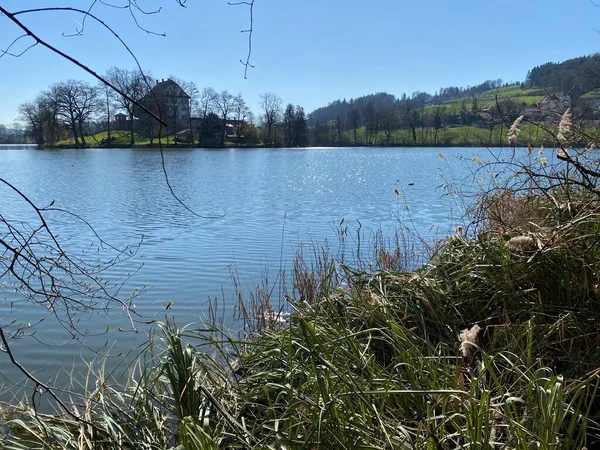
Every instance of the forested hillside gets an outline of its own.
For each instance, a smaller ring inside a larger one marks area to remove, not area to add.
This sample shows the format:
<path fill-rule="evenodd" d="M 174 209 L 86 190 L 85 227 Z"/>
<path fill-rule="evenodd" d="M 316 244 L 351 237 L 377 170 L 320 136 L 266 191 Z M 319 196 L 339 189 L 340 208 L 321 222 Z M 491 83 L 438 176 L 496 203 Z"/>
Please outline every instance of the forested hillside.
<path fill-rule="evenodd" d="M 505 86 L 510 86 L 511 84 L 503 84 L 502 79 L 496 80 L 488 80 L 476 86 L 461 87 L 451 86 L 442 88 L 433 95 L 425 92 L 414 92 L 410 97 L 404 93 L 399 99 L 388 93 L 379 93 L 367 95 L 347 101 L 346 99 L 333 101 L 329 105 L 317 109 L 310 114 L 309 119 L 309 124 L 313 125 L 319 123 L 336 120 L 338 116 L 342 117 L 346 115 L 353 109 L 359 110 L 368 104 L 372 103 L 375 109 L 379 109 L 389 107 L 395 104 L 412 102 L 411 106 L 421 108 L 429 104 L 435 104 L 444 102 L 455 99 L 468 98 Z M 521 86 L 521 83 L 513 83 L 513 85 Z"/>
<path fill-rule="evenodd" d="M 600 54 L 582 57 L 571 59 L 561 63 L 554 63 L 550 62 L 533 68 L 527 75 L 525 83 L 528 87 L 547 88 L 554 89 L 563 92 L 568 93 L 573 97 L 577 97 L 589 91 L 600 88 Z"/>
<path fill-rule="evenodd" d="M 353 99 L 349 101 L 343 100 L 337 100 L 324 107 L 317 109 L 310 114 L 309 121 L 310 126 L 316 123 L 325 122 L 335 119 L 339 116 L 346 117 L 352 109 L 361 109 L 370 103 L 375 109 L 388 108 L 398 102 L 395 96 L 387 93 L 376 93 Z"/>
<path fill-rule="evenodd" d="M 455 86 L 444 87 L 433 93 L 415 92 L 411 95 L 403 94 L 399 97 L 388 93 L 378 93 L 348 100 L 337 100 L 312 112 L 308 117 L 312 145 L 503 145 L 505 138 L 505 125 L 522 114 L 531 122 L 554 123 L 568 107 L 582 120 L 600 120 L 600 54 L 571 59 L 561 63 L 548 63 L 532 68 L 527 74 L 525 81 L 506 83 L 499 79 L 486 81 L 476 86 L 459 87 Z M 551 139 L 551 134 L 535 132 L 536 144 L 548 144 Z"/>

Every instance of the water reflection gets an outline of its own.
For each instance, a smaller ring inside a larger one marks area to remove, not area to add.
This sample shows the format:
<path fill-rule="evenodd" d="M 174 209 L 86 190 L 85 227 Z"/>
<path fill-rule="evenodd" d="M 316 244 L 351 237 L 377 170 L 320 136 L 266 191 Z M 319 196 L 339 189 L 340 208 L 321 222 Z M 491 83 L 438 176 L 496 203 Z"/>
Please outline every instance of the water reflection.
<path fill-rule="evenodd" d="M 272 281 L 280 268 L 289 269 L 299 244 L 309 242 L 329 242 L 333 248 L 352 252 L 357 228 L 367 237 L 380 228 L 389 235 L 398 227 L 406 226 L 427 239 L 448 234 L 454 227 L 453 220 L 460 216 L 451 198 L 441 198 L 439 169 L 450 169 L 457 179 L 469 174 L 464 163 L 454 158 L 438 159 L 439 149 L 407 149 L 353 148 L 347 149 L 165 150 L 166 166 L 173 190 L 193 210 L 204 215 L 224 215 L 217 219 L 202 219 L 189 214 L 170 194 L 163 175 L 160 155 L 157 150 L 136 149 L 53 150 L 12 149 L 3 147 L 0 151 L 0 165 L 3 177 L 17 186 L 34 201 L 43 205 L 55 200 L 57 206 L 76 212 L 86 219 L 105 240 L 116 246 L 142 244 L 136 256 L 106 273 L 110 277 L 134 274 L 124 287 L 123 294 L 142 288 L 146 291 L 135 301 L 137 311 L 144 316 L 163 318 L 168 301 L 175 302 L 170 310 L 181 323 L 198 320 L 209 298 L 223 297 L 226 309 L 231 312 L 235 303 L 229 269 L 233 264 L 244 284 L 250 288 L 267 273 Z M 40 367 L 41 373 L 54 373 L 61 367 L 83 369 L 83 360 L 72 357 L 81 354 L 86 360 L 92 356 L 77 341 L 65 340 L 64 331 L 48 321 L 39 332 L 40 339 L 62 346 L 47 348 L 24 340 L 16 344 L 26 350 L 22 362 Z M 107 318 L 94 314 L 85 325 L 92 329 L 111 329 L 105 336 L 87 339 L 91 347 L 100 348 L 116 340 L 118 349 L 143 341 L 143 335 L 124 335 L 116 330 L 124 324 L 123 318 L 116 312 Z M 68 248 L 77 251 L 89 246 L 94 237 L 81 222 L 53 213 L 50 223 Z M 25 205 L 1 191 L 2 213 L 7 217 L 28 217 Z M 445 154 L 470 157 L 480 149 L 446 149 Z M 339 241 L 339 226 L 341 218 L 349 228 L 348 240 L 343 247 Z M 12 298 L 10 292 L 4 292 L 0 315 L 5 315 Z M 28 305 L 18 313 L 28 318 L 40 313 Z M 17 375 L 3 369 L 2 373 L 10 378 Z"/>

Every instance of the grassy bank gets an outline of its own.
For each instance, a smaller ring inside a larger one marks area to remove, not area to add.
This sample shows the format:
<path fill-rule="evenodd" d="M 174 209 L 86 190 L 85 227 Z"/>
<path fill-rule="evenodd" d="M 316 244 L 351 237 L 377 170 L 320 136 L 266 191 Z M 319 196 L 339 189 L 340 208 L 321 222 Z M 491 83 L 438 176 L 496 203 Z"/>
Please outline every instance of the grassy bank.
<path fill-rule="evenodd" d="M 148 137 L 143 136 L 137 133 L 134 134 L 134 145 L 130 145 L 130 134 L 128 131 L 116 130 L 111 132 L 112 141 L 108 144 L 101 144 L 105 139 L 108 140 L 108 132 L 101 132 L 91 135 L 85 136 L 86 145 L 76 145 L 73 138 L 60 141 L 53 145 L 46 146 L 45 148 L 53 149 L 58 148 L 79 148 L 83 147 L 88 148 L 128 148 L 132 147 L 139 148 L 157 148 L 161 146 L 188 148 L 195 148 L 199 145 L 181 142 L 175 143 L 175 135 L 166 136 L 160 139 L 156 138 L 151 141 Z M 227 140 L 224 147 L 233 148 L 239 146 L 246 147 L 234 141 Z"/>
<path fill-rule="evenodd" d="M 82 380 L 83 396 L 72 395 L 72 414 L 43 415 L 24 405 L 5 410 L 5 433 L 0 442 L 5 449 L 45 448 L 214 449 L 220 448 L 297 449 L 377 449 L 381 448 L 430 449 L 480 448 L 485 449 L 596 449 L 600 441 L 600 207 L 597 162 L 591 152 L 566 150 L 554 166 L 534 152 L 504 164 L 479 162 L 474 175 L 504 170 L 502 176 L 494 176 L 470 213 L 471 225 L 429 251 L 428 263 L 412 271 L 412 257 L 401 238 L 377 249 L 364 264 L 351 267 L 317 248 L 312 255 L 298 255 L 284 313 L 277 310 L 268 290 L 259 287 L 250 295 L 240 294 L 239 316 L 244 326 L 240 334 L 226 333 L 215 317 L 200 328 L 180 328 L 170 320 L 158 325 L 145 353 L 132 367 L 127 383 L 119 383 L 102 370 L 90 370 L 88 379 Z"/>
<path fill-rule="evenodd" d="M 108 132 L 101 132 L 85 136 L 86 147 L 98 147 L 102 146 L 111 147 L 117 147 L 121 148 L 126 147 L 130 147 L 131 136 L 129 131 L 121 130 L 115 130 L 111 132 L 111 137 L 112 141 L 108 144 L 100 145 L 104 140 L 108 140 Z M 135 132 L 134 137 L 135 146 L 151 146 L 150 139 Z M 59 141 L 54 145 L 48 148 L 70 148 L 76 146 L 74 139 L 70 138 L 65 140 Z M 174 135 L 162 137 L 159 141 L 158 137 L 152 141 L 157 146 L 160 142 L 164 145 L 168 144 L 173 144 L 174 140 Z"/>
<path fill-rule="evenodd" d="M 443 127 L 436 131 L 434 127 L 417 127 L 414 134 L 411 129 L 394 130 L 388 135 L 383 131 L 379 131 L 371 136 L 372 145 L 379 146 L 401 147 L 405 146 L 418 147 L 506 147 L 506 140 L 510 125 L 495 124 L 491 126 L 473 126 L 467 125 L 447 127 Z M 516 142 L 517 146 L 527 147 L 528 145 L 537 146 L 552 146 L 556 145 L 557 124 L 550 124 L 542 126 L 531 123 L 525 123 L 521 128 L 521 133 Z M 592 126 L 588 126 L 581 129 L 581 133 L 586 135 L 588 139 L 597 140 L 600 136 L 600 130 Z M 357 129 L 357 141 L 359 145 L 365 145 L 368 140 L 364 127 Z M 354 140 L 354 131 L 345 131 L 342 135 L 342 141 L 347 144 L 352 144 Z"/>

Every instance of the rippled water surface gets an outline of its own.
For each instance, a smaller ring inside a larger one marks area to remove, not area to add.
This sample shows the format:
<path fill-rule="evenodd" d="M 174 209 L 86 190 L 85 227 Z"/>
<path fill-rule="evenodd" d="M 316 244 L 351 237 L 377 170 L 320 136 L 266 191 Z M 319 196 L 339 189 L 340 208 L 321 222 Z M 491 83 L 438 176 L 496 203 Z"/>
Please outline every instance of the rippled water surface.
<path fill-rule="evenodd" d="M 55 201 L 55 205 L 83 216 L 103 239 L 117 247 L 142 243 L 135 257 L 107 271 L 107 277 L 115 279 L 131 274 L 121 293 L 126 297 L 137 288 L 146 290 L 134 301 L 139 314 L 163 319 L 166 313 L 174 314 L 180 324 L 198 321 L 209 298 L 219 298 L 229 318 L 235 305 L 230 270 L 235 269 L 247 289 L 268 275 L 272 282 L 279 268 L 289 268 L 300 243 L 328 243 L 335 252 L 342 247 L 339 236 L 341 218 L 348 229 L 346 251 L 355 250 L 357 229 L 365 240 L 380 227 L 388 235 L 403 224 L 427 239 L 452 233 L 461 209 L 437 187 L 448 180 L 459 182 L 470 173 L 468 164 L 456 157 L 485 153 L 476 149 L 391 149 L 379 148 L 216 150 L 165 150 L 166 167 L 173 190 L 190 209 L 208 218 L 197 217 L 185 210 L 169 192 L 157 149 L 106 149 L 45 151 L 28 148 L 0 148 L 0 174 L 40 206 Z M 26 338 L 14 344 L 22 362 L 49 379 L 60 369 L 81 369 L 92 354 L 49 319 L 41 325 L 35 339 Z M 126 324 L 118 310 L 106 317 L 99 315 L 86 318 L 85 328 L 110 331 L 102 336 L 88 338 L 86 342 L 95 349 L 107 342 L 121 350 L 143 341 L 143 335 L 117 331 Z M 85 224 L 63 214 L 49 214 L 51 226 L 67 250 L 80 252 L 96 242 Z M 19 298 L 5 288 L 0 305 L 4 324 L 13 317 L 28 323 L 46 313 L 26 305 L 13 312 Z M 0 211 L 5 218 L 31 220 L 31 212 L 25 203 L 4 186 L 0 188 Z M 18 378 L 4 355 L 0 355 L 0 373 L 10 380 Z M 94 257 L 109 257 L 101 251 Z M 172 309 L 165 311 L 166 305 L 172 301 Z"/>

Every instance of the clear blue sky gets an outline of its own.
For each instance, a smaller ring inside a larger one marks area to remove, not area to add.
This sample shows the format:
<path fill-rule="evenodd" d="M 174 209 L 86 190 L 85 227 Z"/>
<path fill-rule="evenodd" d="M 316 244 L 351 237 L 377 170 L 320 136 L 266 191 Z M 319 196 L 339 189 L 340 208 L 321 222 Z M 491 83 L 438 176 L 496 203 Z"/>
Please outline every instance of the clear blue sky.
<path fill-rule="evenodd" d="M 419 91 L 435 92 L 439 87 L 452 85 L 465 86 L 500 77 L 505 81 L 522 81 L 530 67 L 549 61 L 559 61 L 600 51 L 600 9 L 587 0 L 256 0 L 253 64 L 246 81 L 239 60 L 245 57 L 247 36 L 239 32 L 248 27 L 248 8 L 227 6 L 227 0 L 187 0 L 187 8 L 180 8 L 174 0 L 138 0 L 148 11 L 159 5 L 163 7 L 161 14 L 137 17 L 144 27 L 157 32 L 166 32 L 166 37 L 152 36 L 137 28 L 127 10 L 117 10 L 98 4 L 93 12 L 104 18 L 132 48 L 144 68 L 152 71 L 156 78 L 165 78 L 172 74 L 206 87 L 242 94 L 253 110 L 258 111 L 259 95 L 267 91 L 276 92 L 285 102 L 303 105 L 308 112 L 333 100 L 384 91 L 397 95 Z M 93 81 L 90 76 L 68 62 L 38 46 L 19 58 L 4 57 L 0 59 L 0 123 L 11 124 L 17 116 L 18 105 L 33 98 L 51 83 L 70 78 Z M 27 26 L 54 45 L 71 54 L 102 74 L 109 66 L 134 67 L 134 62 L 114 38 L 90 21 L 82 37 L 63 37 L 63 33 L 73 33 L 82 19 L 76 14 L 49 12 L 21 16 Z M 93 0 L 0 0 L 0 5 L 11 10 L 57 5 L 85 8 Z M 20 32 L 6 17 L 0 17 L 0 48 L 4 49 Z M 126 0 L 108 0 L 114 4 L 124 4 Z M 24 48 L 24 41 L 14 51 Z"/>

